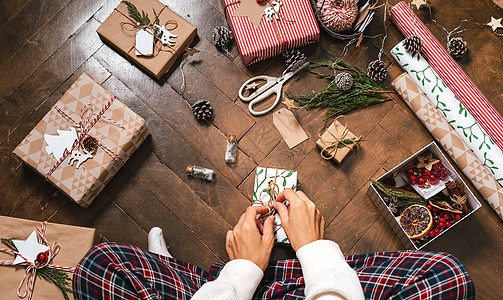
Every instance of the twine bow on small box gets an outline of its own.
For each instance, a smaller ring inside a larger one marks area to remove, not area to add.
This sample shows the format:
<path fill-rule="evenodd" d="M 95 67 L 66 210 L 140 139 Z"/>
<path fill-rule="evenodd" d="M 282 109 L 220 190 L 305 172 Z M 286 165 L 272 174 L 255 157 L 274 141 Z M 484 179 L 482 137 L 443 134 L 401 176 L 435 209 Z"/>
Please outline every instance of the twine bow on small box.
<path fill-rule="evenodd" d="M 343 124 L 344 128 L 341 134 L 338 134 L 338 132 L 332 132 L 328 127 L 323 135 L 319 135 L 319 139 L 325 144 L 329 145 L 322 147 L 320 154 L 323 159 L 328 160 L 334 159 L 337 155 L 339 149 L 346 148 L 351 148 L 351 145 L 355 145 L 358 149 L 360 142 L 365 140 L 355 136 L 347 139 L 347 135 L 351 132 L 347 128 L 347 124 Z M 339 120 L 345 117 L 343 116 L 338 116 L 333 122 L 339 122 Z M 331 137 L 330 139 L 324 138 L 325 133 L 329 133 Z"/>
<path fill-rule="evenodd" d="M 32 296 L 37 272 L 42 269 L 52 269 L 67 272 L 74 272 L 76 268 L 50 264 L 52 260 L 56 257 L 60 250 L 59 244 L 55 241 L 51 246 L 45 237 L 45 234 L 47 222 L 43 221 L 41 228 L 36 228 L 38 243 L 48 247 L 47 252 L 40 253 L 39 255 L 45 253 L 43 260 L 39 261 L 39 260 L 32 262 L 22 255 L 11 243 L 11 239 L 2 239 L 2 241 L 7 243 L 11 249 L 0 249 L 0 252 L 10 253 L 20 257 L 24 260 L 23 262 L 14 264 L 14 260 L 0 260 L 0 266 L 16 266 L 20 265 L 27 266 L 25 272 L 24 276 L 17 290 L 17 294 L 19 298 L 26 298 L 30 300 Z M 66 292 L 71 292 L 71 289 L 66 286 L 68 284 L 65 280 L 60 278 L 60 276 L 54 274 L 50 275 L 47 271 L 41 276 L 45 279 L 57 285 L 63 292 L 65 299 L 68 299 Z M 53 277 L 59 277 L 56 279 Z"/>

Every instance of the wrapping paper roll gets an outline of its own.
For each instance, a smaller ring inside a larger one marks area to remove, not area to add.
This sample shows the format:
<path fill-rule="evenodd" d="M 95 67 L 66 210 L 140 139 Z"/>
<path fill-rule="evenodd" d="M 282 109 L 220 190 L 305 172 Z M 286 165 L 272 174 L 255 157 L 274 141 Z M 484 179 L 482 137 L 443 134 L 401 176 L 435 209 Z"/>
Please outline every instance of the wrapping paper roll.
<path fill-rule="evenodd" d="M 402 98 L 425 126 L 456 163 L 462 171 L 496 212 L 501 219 L 503 219 L 503 189 L 486 168 L 482 164 L 473 153 L 468 146 L 456 133 L 447 121 L 422 92 L 413 80 L 407 73 L 403 73 L 394 80 L 392 84 L 395 89 Z"/>
<path fill-rule="evenodd" d="M 402 41 L 392 49 L 391 54 L 397 62 L 410 76 L 420 89 L 427 97 L 433 105 L 447 120 L 461 138 L 469 147 L 477 157 L 486 167 L 501 185 L 503 182 L 503 152 L 495 144 L 470 113 L 447 86 L 423 57 L 417 52 L 412 53 L 405 50 Z"/>
<path fill-rule="evenodd" d="M 503 118 L 482 93 L 447 52 L 421 21 L 412 11 L 405 2 L 401 2 L 390 9 L 391 18 L 394 23 L 406 38 L 416 34 L 420 36 L 423 44 L 421 52 L 431 66 L 448 86 L 456 96 L 470 112 L 482 127 L 497 144 L 500 149 L 503 150 Z"/>

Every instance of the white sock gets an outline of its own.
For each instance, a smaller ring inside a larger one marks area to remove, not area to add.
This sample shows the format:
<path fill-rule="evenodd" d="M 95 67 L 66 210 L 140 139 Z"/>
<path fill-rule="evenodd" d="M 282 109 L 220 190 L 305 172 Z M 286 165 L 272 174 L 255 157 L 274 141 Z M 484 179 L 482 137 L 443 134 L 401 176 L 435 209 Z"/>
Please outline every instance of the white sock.
<path fill-rule="evenodd" d="M 161 255 L 169 257 L 173 257 L 169 252 L 167 248 L 163 234 L 162 229 L 158 227 L 153 227 L 150 231 L 148 237 L 148 251 Z"/>

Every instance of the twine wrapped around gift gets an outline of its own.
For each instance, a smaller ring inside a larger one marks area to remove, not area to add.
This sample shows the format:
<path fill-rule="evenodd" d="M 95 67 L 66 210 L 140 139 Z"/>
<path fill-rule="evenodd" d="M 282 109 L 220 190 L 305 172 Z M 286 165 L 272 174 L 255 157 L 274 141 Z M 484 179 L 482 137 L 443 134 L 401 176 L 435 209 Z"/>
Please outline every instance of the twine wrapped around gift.
<path fill-rule="evenodd" d="M 267 189 L 260 191 L 259 198 L 262 203 L 263 206 L 264 204 L 262 201 L 262 195 L 264 191 L 266 191 L 270 197 L 269 201 L 267 202 L 265 206 L 269 209 L 268 212 L 259 216 L 259 219 L 263 221 L 268 217 L 276 214 L 276 210 L 272 206 L 276 199 L 279 193 L 279 187 L 276 183 L 276 182 L 278 175 L 278 168 L 275 168 L 275 174 L 274 179 L 269 181 Z"/>
<path fill-rule="evenodd" d="M 286 34 L 281 22 L 278 21 L 284 21 L 288 23 L 295 23 L 295 20 L 289 20 L 285 18 L 278 12 L 277 15 L 279 19 L 280 20 L 274 19 L 273 18 L 273 22 L 275 33 L 280 43 L 279 46 L 279 54 L 288 48 L 288 44 L 285 38 L 284 37 Z M 225 5 L 224 8 L 225 8 L 229 7 L 233 5 L 240 4 L 242 0 L 238 0 L 236 1 L 235 1 Z M 273 1 L 267 0 L 268 3 L 271 3 Z"/>
<path fill-rule="evenodd" d="M 336 157 L 338 150 L 342 148 L 348 147 L 353 144 L 358 148 L 361 141 L 364 141 L 359 137 L 347 139 L 346 137 L 349 132 L 347 128 L 347 124 L 343 124 L 344 128 L 342 134 L 338 135 L 330 130 L 328 127 L 326 131 L 333 137 L 334 141 L 329 141 L 323 138 L 321 134 L 319 137 L 323 142 L 330 144 L 327 146 L 323 147 L 320 153 L 321 157 L 326 160 L 330 160 Z M 334 122 L 345 117 L 346 116 L 338 116 L 334 121 Z"/>
<path fill-rule="evenodd" d="M 82 107 L 80 117 L 80 122 L 77 122 L 55 104 L 54 109 L 64 117 L 71 125 L 77 129 L 78 134 L 78 138 L 73 144 L 70 150 L 66 149 L 65 150 L 62 157 L 52 166 L 45 176 L 47 180 L 52 174 L 67 157 L 72 152 L 75 147 L 80 146 L 82 141 L 89 136 L 90 129 L 101 119 L 106 121 L 120 128 L 125 129 L 123 126 L 111 119 L 104 116 L 103 115 L 112 104 L 116 97 L 112 97 L 99 111 L 95 113 L 93 105 L 89 103 Z M 102 149 L 113 159 L 123 165 L 124 165 L 124 160 L 117 154 L 108 148 L 97 139 L 98 147 Z"/>
<path fill-rule="evenodd" d="M 0 249 L 0 252 L 11 253 L 24 259 L 24 262 L 15 265 L 20 265 L 27 266 L 24 276 L 17 290 L 17 297 L 31 299 L 33 292 L 36 274 L 39 269 L 46 268 L 54 269 L 69 272 L 74 272 L 76 268 L 49 264 L 56 257 L 60 250 L 59 244 L 55 241 L 51 246 L 45 237 L 45 234 L 47 222 L 45 220 L 42 224 L 41 228 L 36 228 L 38 242 L 43 245 L 47 246 L 49 250 L 47 252 L 47 260 L 44 262 L 31 262 L 18 252 L 11 249 Z M 14 266 L 14 260 L 0 260 L 0 266 Z"/>

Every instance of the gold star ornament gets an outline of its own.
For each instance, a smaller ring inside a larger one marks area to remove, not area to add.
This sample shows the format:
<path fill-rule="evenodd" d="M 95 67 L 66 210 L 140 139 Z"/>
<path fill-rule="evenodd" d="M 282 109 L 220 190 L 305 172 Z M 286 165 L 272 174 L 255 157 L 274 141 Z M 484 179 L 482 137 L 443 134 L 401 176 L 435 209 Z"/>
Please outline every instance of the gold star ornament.
<path fill-rule="evenodd" d="M 424 0 L 412 0 L 411 3 L 411 5 L 415 5 L 416 7 L 416 9 L 420 9 L 423 5 L 427 6 L 429 4 Z"/>
<path fill-rule="evenodd" d="M 255 0 L 241 0 L 238 8 L 233 13 L 232 17 L 248 17 L 254 26 L 256 28 L 260 27 L 259 26 L 266 7 L 273 7 L 266 1 L 259 2 Z"/>
<path fill-rule="evenodd" d="M 282 103 L 287 106 L 287 107 L 290 111 L 292 108 L 297 108 L 296 104 L 295 106 L 295 101 L 286 97 L 285 96 L 285 100 Z"/>
<path fill-rule="evenodd" d="M 487 25 L 490 26 L 494 32 L 499 28 L 503 28 L 502 22 L 502 18 L 496 19 L 495 18 L 491 16 L 491 21 L 485 25 Z"/>

